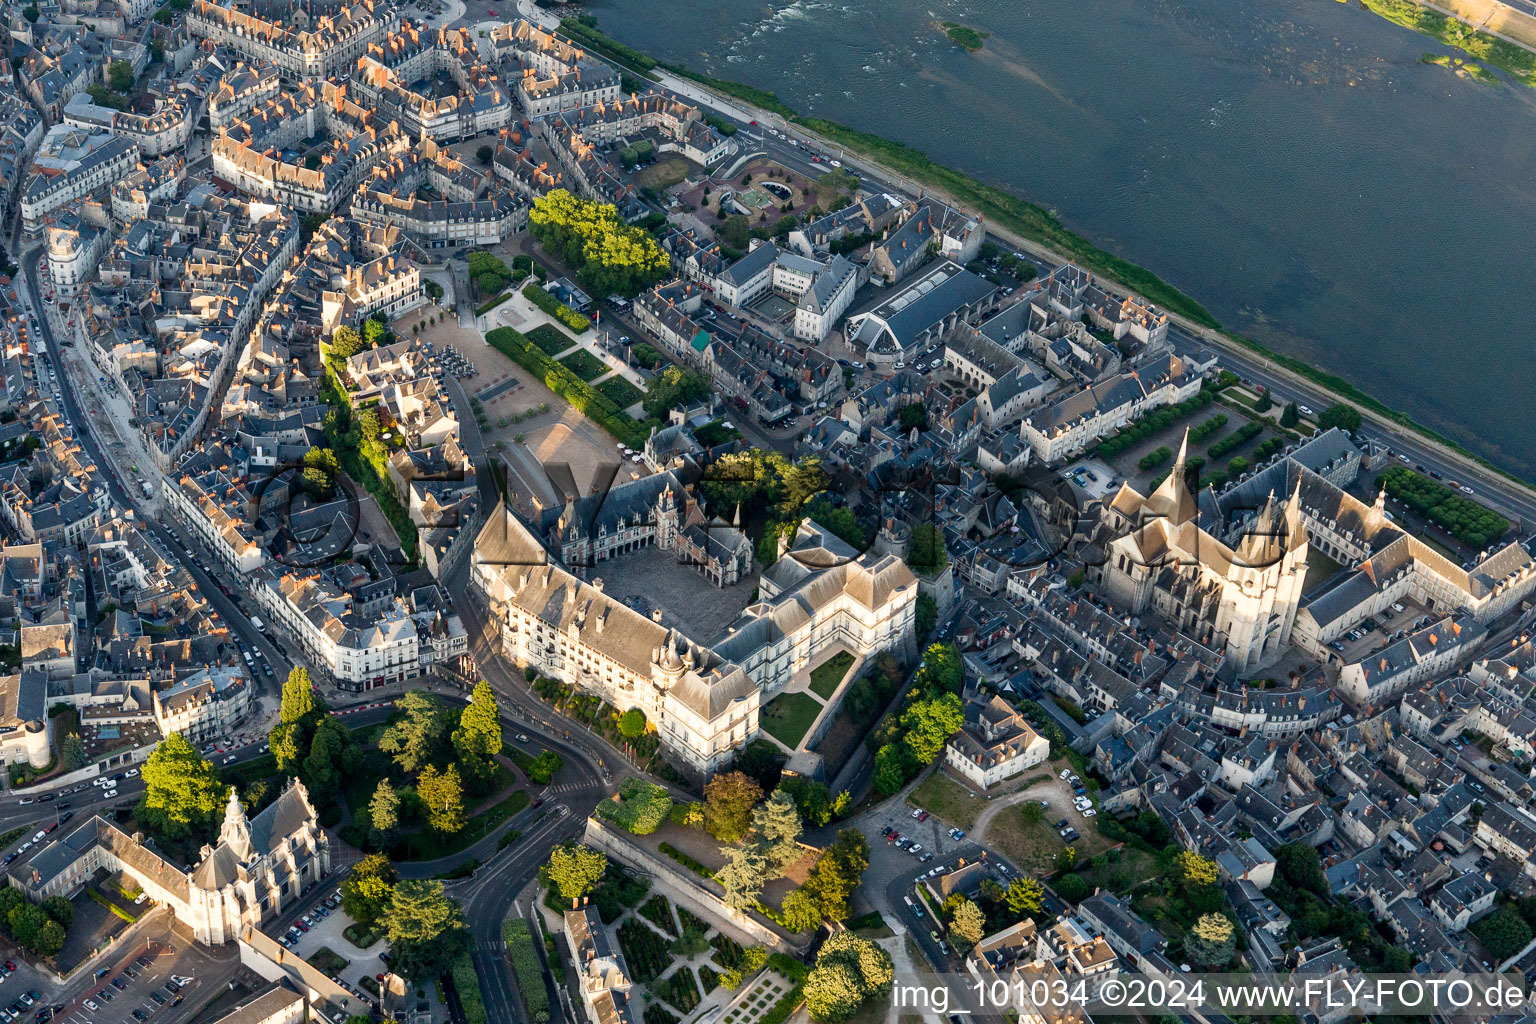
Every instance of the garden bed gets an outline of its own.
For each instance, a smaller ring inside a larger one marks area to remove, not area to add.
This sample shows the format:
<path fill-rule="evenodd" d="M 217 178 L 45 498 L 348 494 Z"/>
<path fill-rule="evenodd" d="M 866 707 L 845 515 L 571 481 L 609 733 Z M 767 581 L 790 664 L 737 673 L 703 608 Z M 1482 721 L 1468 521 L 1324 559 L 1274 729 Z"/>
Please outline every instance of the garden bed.
<path fill-rule="evenodd" d="M 542 324 L 526 332 L 527 338 L 552 358 L 567 351 L 578 343 L 572 337 L 550 324 Z"/>
<path fill-rule="evenodd" d="M 584 348 L 574 352 L 560 360 L 561 364 L 587 383 L 608 372 L 610 368 Z"/>
<path fill-rule="evenodd" d="M 622 376 L 615 376 L 597 386 L 596 390 L 613 401 L 621 410 L 641 400 L 644 396 L 642 391 Z"/>
<path fill-rule="evenodd" d="M 672 937 L 678 937 L 678 927 L 672 917 L 672 909 L 666 900 L 658 893 L 640 907 L 638 912 L 650 922 Z"/>
<path fill-rule="evenodd" d="M 635 981 L 646 983 L 658 978 L 671 963 L 671 955 L 668 950 L 666 940 L 653 929 L 634 918 L 629 918 L 618 928 L 617 937 L 622 951 Z"/>
<path fill-rule="evenodd" d="M 686 1015 L 696 1008 L 701 999 L 698 983 L 691 968 L 685 964 L 677 969 L 673 974 L 653 987 L 653 991 L 670 1004 Z"/>

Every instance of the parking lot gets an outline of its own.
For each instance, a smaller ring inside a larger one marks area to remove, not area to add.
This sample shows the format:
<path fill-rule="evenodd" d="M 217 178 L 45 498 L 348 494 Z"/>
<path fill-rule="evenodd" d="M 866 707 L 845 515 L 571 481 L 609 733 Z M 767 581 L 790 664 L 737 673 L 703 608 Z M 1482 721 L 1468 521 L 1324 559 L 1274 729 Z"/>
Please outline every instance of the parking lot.
<path fill-rule="evenodd" d="M 169 917 L 162 912 L 155 920 L 147 921 L 145 929 L 115 955 L 109 955 L 89 975 L 82 971 L 83 983 L 75 982 L 76 991 L 43 1011 L 34 1011 L 35 1019 L 80 1024 L 183 1024 L 196 1019 L 202 1008 L 222 993 L 240 968 L 236 949 L 200 947 L 172 930 Z"/>
<path fill-rule="evenodd" d="M 344 930 L 354 922 L 340 908 L 339 889 L 332 887 L 312 909 L 303 915 L 279 937 L 279 942 L 291 949 L 357 996 L 363 1006 L 372 1004 L 375 998 L 363 986 L 364 979 L 375 979 L 387 969 L 380 957 L 388 946 L 381 938 L 365 950 L 357 947 L 344 935 Z"/>

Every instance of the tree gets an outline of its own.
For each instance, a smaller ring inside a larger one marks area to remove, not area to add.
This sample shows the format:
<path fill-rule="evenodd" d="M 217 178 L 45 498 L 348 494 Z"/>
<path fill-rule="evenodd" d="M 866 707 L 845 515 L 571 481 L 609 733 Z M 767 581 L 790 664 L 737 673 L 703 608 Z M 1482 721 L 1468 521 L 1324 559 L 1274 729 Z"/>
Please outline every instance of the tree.
<path fill-rule="evenodd" d="M 984 936 L 985 916 L 977 904 L 968 899 L 962 899 L 954 910 L 950 923 L 949 934 L 955 942 L 957 950 L 963 953 L 968 951 Z"/>
<path fill-rule="evenodd" d="M 1025 803 L 1021 809 L 1021 816 L 1026 823 L 1037 823 L 1044 820 L 1045 810 L 1038 802 L 1030 801 Z"/>
<path fill-rule="evenodd" d="M 749 844 L 744 846 L 728 846 L 720 848 L 727 861 L 715 874 L 715 880 L 724 888 L 723 898 L 727 905 L 743 913 L 752 908 L 760 897 L 766 870 L 766 859 L 754 845 Z"/>
<path fill-rule="evenodd" d="M 1058 852 L 1055 858 L 1055 867 L 1061 871 L 1069 870 L 1076 865 L 1078 858 L 1077 849 L 1071 846 L 1066 846 Z"/>
<path fill-rule="evenodd" d="M 911 748 L 904 743 L 888 743 L 881 746 L 876 754 L 873 778 L 873 785 L 877 792 L 884 796 L 891 796 L 900 790 L 915 771 L 916 761 Z"/>
<path fill-rule="evenodd" d="M 390 946 L 392 970 L 413 982 L 424 982 L 444 972 L 466 944 L 466 934 L 462 912 L 458 904 L 444 893 L 442 881 L 432 880 L 403 880 L 396 885 L 387 918 L 387 936 Z"/>
<path fill-rule="evenodd" d="M 737 965 L 726 969 L 721 976 L 722 983 L 729 989 L 738 989 L 743 981 L 754 976 L 766 964 L 768 955 L 764 946 L 754 945 L 745 948 Z"/>
<path fill-rule="evenodd" d="M 964 665 L 957 648 L 948 643 L 936 643 L 929 646 L 924 653 L 922 666 L 918 674 L 919 681 L 927 688 L 959 694 L 962 688 L 964 679 Z"/>
<path fill-rule="evenodd" d="M 40 933 L 49 920 L 47 916 L 40 906 L 26 901 L 9 911 L 7 918 L 8 930 L 17 943 L 26 948 L 32 949 L 36 946 Z"/>
<path fill-rule="evenodd" d="M 287 773 L 299 763 L 301 756 L 299 744 L 300 728 L 296 723 L 280 723 L 269 733 L 269 746 L 279 772 Z"/>
<path fill-rule="evenodd" d="M 820 904 L 815 894 L 808 891 L 804 886 L 787 893 L 782 903 L 781 912 L 785 925 L 793 932 L 807 932 L 819 926 L 823 920 Z"/>
<path fill-rule="evenodd" d="M 365 344 L 371 348 L 386 342 L 390 333 L 387 324 L 387 320 L 383 319 L 384 313 L 375 313 L 362 322 L 362 333 Z"/>
<path fill-rule="evenodd" d="M 326 715 L 315 729 L 308 754 L 304 759 L 302 775 L 312 794 L 321 802 L 329 802 L 339 792 L 343 775 L 343 760 L 348 747 L 352 742 L 351 734 L 332 717 Z"/>
<path fill-rule="evenodd" d="M 1214 885 L 1218 879 L 1218 868 L 1216 862 L 1193 851 L 1183 850 L 1176 857 L 1176 870 L 1180 881 L 1185 889 Z"/>
<path fill-rule="evenodd" d="M 1040 913 L 1044 907 L 1044 888 L 1037 879 L 1019 877 L 1011 881 L 1003 897 L 1010 910 L 1019 915 Z"/>
<path fill-rule="evenodd" d="M 569 842 L 556 847 L 551 851 L 547 868 L 547 878 L 558 890 L 564 901 L 578 900 L 591 892 L 602 878 L 608 867 L 608 860 L 605 854 L 574 842 Z"/>
<path fill-rule="evenodd" d="M 1319 429 L 1324 431 L 1336 427 L 1350 433 L 1354 433 L 1360 429 L 1362 422 L 1362 416 L 1358 409 L 1350 405 L 1340 403 L 1336 403 L 1331 405 L 1318 416 L 1318 423 Z"/>
<path fill-rule="evenodd" d="M 618 721 L 618 729 L 621 735 L 632 742 L 644 735 L 647 727 L 647 721 L 643 710 L 636 708 L 623 712 Z"/>
<path fill-rule="evenodd" d="M 831 821 L 833 804 L 829 789 L 825 783 L 800 776 L 784 777 L 779 783 L 778 791 L 787 793 L 794 801 L 802 821 L 814 827 L 823 827 Z"/>
<path fill-rule="evenodd" d="M 564 764 L 561 756 L 552 750 L 543 750 L 533 761 L 530 765 L 527 772 L 529 779 L 534 782 L 547 785 Z"/>
<path fill-rule="evenodd" d="M 392 842 L 399 823 L 400 798 L 387 778 L 380 780 L 370 801 L 368 809 L 371 835 L 375 844 L 381 847 L 387 846 Z"/>
<path fill-rule="evenodd" d="M 817 1022 L 833 1022 L 848 1019 L 867 999 L 887 993 L 894 980 L 894 965 L 889 955 L 877 944 L 847 931 L 840 931 L 829 938 L 819 950 L 816 965 L 807 976 L 803 990 L 807 1009 Z"/>
<path fill-rule="evenodd" d="M 1322 870 L 1320 855 L 1315 847 L 1309 844 L 1296 842 L 1282 845 L 1275 851 L 1277 866 L 1283 880 L 1294 888 L 1305 890 L 1320 896 L 1327 895 L 1329 888 Z"/>
<path fill-rule="evenodd" d="M 397 765 L 407 773 L 415 772 L 427 761 L 442 736 L 444 725 L 438 701 L 425 691 L 412 689 L 395 702 L 395 706 L 402 714 L 401 718 L 384 731 L 378 742 L 378 748 L 393 757 Z"/>
<path fill-rule="evenodd" d="M 1519 952 L 1529 943 L 1532 937 L 1532 929 L 1513 904 L 1505 904 L 1472 926 L 1472 931 L 1488 952 L 1496 965 Z"/>
<path fill-rule="evenodd" d="M 330 347 L 339 358 L 347 359 L 363 349 L 362 339 L 357 330 L 347 325 L 342 325 L 337 327 L 333 333 Z"/>
<path fill-rule="evenodd" d="M 1267 389 L 1260 392 L 1254 406 L 1255 411 L 1261 413 L 1268 411 L 1273 405 L 1273 400 Z"/>
<path fill-rule="evenodd" d="M 724 842 L 736 842 L 745 837 L 752 823 L 752 809 L 763 797 L 763 791 L 756 781 L 738 770 L 715 775 L 705 786 L 704 817 L 706 830 L 715 838 Z"/>
<path fill-rule="evenodd" d="M 451 741 L 467 776 L 473 781 L 487 787 L 495 774 L 494 756 L 500 752 L 503 744 L 501 723 L 495 694 L 488 682 L 481 680 L 473 688 L 470 701 L 461 714 L 458 728 L 452 733 Z"/>
<path fill-rule="evenodd" d="M 1232 956 L 1235 946 L 1235 933 L 1231 920 L 1220 913 L 1207 913 L 1198 918 L 1184 940 L 1185 953 L 1194 965 L 1210 968 L 1215 968 L 1226 964 Z"/>
<path fill-rule="evenodd" d="M 799 812 L 792 797 L 782 790 L 777 790 L 767 799 L 752 810 L 752 829 L 755 840 L 762 849 L 772 878 L 780 876 L 803 855 L 799 840 L 802 828 Z"/>
<path fill-rule="evenodd" d="M 1090 887 L 1088 883 L 1080 874 L 1067 874 L 1058 878 L 1053 884 L 1053 888 L 1062 899 L 1069 903 L 1078 903 L 1090 894 Z"/>
<path fill-rule="evenodd" d="M 899 427 L 904 435 L 915 429 L 924 431 L 927 427 L 927 418 L 926 407 L 922 401 L 909 403 L 902 408 L 899 415 Z"/>
<path fill-rule="evenodd" d="M 451 835 L 461 830 L 466 822 L 462 796 L 461 779 L 456 765 L 450 764 L 442 773 L 429 763 L 421 772 L 417 780 L 416 790 L 428 815 L 428 824 L 435 831 L 443 835 Z"/>
<path fill-rule="evenodd" d="M 393 900 L 397 875 L 387 856 L 381 853 L 373 853 L 366 856 L 354 866 L 351 873 L 340 887 L 342 908 L 350 918 L 371 930 L 387 913 Z"/>
<path fill-rule="evenodd" d="M 37 935 L 31 948 L 33 952 L 42 957 L 47 958 L 57 955 L 62 949 L 67 939 L 67 929 L 55 920 L 45 920 Z"/>
<path fill-rule="evenodd" d="M 913 527 L 908 553 L 907 562 L 913 569 L 931 576 L 944 568 L 947 563 L 947 554 L 942 530 L 933 523 L 924 522 Z"/>
<path fill-rule="evenodd" d="M 61 753 L 64 768 L 68 771 L 74 771 L 86 766 L 89 762 L 89 755 L 82 737 L 77 733 L 70 733 L 64 737 L 61 746 Z"/>
<path fill-rule="evenodd" d="M 192 745 L 178 733 L 172 733 L 156 747 L 144 764 L 142 774 L 145 790 L 136 810 L 137 819 L 160 839 L 167 841 L 210 836 L 219 819 L 229 792 L 219 778 L 214 766 L 200 755 Z"/>
<path fill-rule="evenodd" d="M 649 382 L 642 405 L 648 416 L 663 417 L 671 409 L 683 407 L 708 396 L 713 389 L 713 381 L 707 374 L 670 365 Z"/>
<path fill-rule="evenodd" d="M 27 21 L 34 24 L 38 21 L 40 14 L 39 8 L 34 4 L 29 4 L 22 12 Z"/>
<path fill-rule="evenodd" d="M 824 919 L 840 920 L 847 916 L 849 901 L 869 863 L 869 848 L 864 834 L 856 829 L 843 829 L 818 860 L 806 884 L 819 901 Z"/>
<path fill-rule="evenodd" d="M 1300 418 L 1299 410 L 1295 402 L 1289 402 L 1283 409 L 1279 421 L 1279 425 L 1283 428 L 1290 429 L 1294 428 L 1298 425 Z"/>
<path fill-rule="evenodd" d="M 115 91 L 122 94 L 126 94 L 134 87 L 135 75 L 132 65 L 128 61 L 116 60 L 110 63 L 107 70 L 107 77 L 108 85 Z"/>
<path fill-rule="evenodd" d="M 959 696 L 954 693 L 945 693 L 938 698 L 913 703 L 901 716 L 900 722 L 906 729 L 905 742 L 910 749 L 919 764 L 930 764 L 942 753 L 948 738 L 960 729 L 964 722 L 964 711 Z"/>
<path fill-rule="evenodd" d="M 73 904 L 64 896 L 54 895 L 44 900 L 41 905 L 46 914 L 66 930 L 72 925 L 74 914 Z"/>
<path fill-rule="evenodd" d="M 492 147 L 488 145 L 480 145 L 476 151 L 476 160 L 483 165 L 489 165 L 494 157 L 494 151 Z"/>

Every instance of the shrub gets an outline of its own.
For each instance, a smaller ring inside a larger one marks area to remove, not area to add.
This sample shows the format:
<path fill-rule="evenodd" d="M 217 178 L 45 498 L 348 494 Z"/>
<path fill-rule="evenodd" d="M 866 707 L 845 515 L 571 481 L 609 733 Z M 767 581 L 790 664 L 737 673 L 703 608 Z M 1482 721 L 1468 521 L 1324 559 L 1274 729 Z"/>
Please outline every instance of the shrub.
<path fill-rule="evenodd" d="M 455 957 L 451 966 L 451 976 L 468 1024 L 487 1024 L 488 1013 L 483 1000 L 478 978 L 473 963 L 471 953 L 467 949 Z"/>
<path fill-rule="evenodd" d="M 508 958 L 511 964 L 531 1022 L 535 1024 L 549 1024 L 549 1004 L 539 959 L 527 920 L 520 918 L 510 918 L 503 923 L 503 937 L 506 945 Z"/>
<path fill-rule="evenodd" d="M 618 797 L 604 800 L 597 806 L 596 815 L 637 835 L 652 834 L 666 821 L 672 805 L 670 797 L 664 788 L 636 777 L 630 777 L 621 784 Z"/>
<path fill-rule="evenodd" d="M 1129 449 L 1139 442 L 1165 430 L 1197 411 L 1209 405 L 1213 400 L 1213 391 L 1203 390 L 1194 396 L 1176 405 L 1162 408 L 1151 413 L 1101 442 L 1094 451 L 1099 458 L 1111 458 Z"/>
<path fill-rule="evenodd" d="M 1249 421 L 1233 433 L 1211 445 L 1208 451 L 1209 457 L 1213 459 L 1225 457 L 1250 441 L 1264 430 L 1263 424 L 1255 421 Z"/>
<path fill-rule="evenodd" d="M 1500 539 L 1510 528 L 1509 521 L 1486 507 L 1415 471 L 1401 467 L 1391 467 L 1378 480 L 1378 485 L 1390 495 L 1443 528 L 1453 537 L 1469 547 L 1481 550 Z"/>
<path fill-rule="evenodd" d="M 536 284 L 530 283 L 524 287 L 523 293 L 534 305 L 578 334 L 590 328 L 590 321 L 587 317 L 566 305 L 553 295 Z"/>

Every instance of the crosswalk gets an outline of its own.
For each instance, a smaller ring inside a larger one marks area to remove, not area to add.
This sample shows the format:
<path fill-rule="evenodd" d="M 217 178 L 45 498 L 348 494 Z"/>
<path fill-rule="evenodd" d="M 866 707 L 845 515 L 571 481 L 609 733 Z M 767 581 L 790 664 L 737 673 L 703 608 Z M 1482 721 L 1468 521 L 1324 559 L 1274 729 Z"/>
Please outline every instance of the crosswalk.
<path fill-rule="evenodd" d="M 540 794 L 544 796 L 556 795 L 562 793 L 573 792 L 585 788 L 589 783 L 573 782 L 567 782 L 550 785 Z"/>

